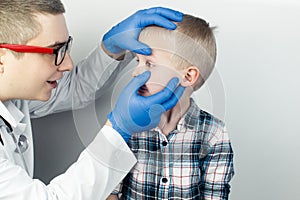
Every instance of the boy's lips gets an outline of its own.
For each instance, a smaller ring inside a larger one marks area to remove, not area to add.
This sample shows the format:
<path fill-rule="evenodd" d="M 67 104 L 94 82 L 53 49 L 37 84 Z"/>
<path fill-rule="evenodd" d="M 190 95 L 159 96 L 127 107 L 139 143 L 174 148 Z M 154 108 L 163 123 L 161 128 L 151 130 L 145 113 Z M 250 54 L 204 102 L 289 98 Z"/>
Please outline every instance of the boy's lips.
<path fill-rule="evenodd" d="M 145 84 L 139 88 L 138 93 L 141 95 L 146 94 L 148 91 L 148 89 L 146 85 Z"/>

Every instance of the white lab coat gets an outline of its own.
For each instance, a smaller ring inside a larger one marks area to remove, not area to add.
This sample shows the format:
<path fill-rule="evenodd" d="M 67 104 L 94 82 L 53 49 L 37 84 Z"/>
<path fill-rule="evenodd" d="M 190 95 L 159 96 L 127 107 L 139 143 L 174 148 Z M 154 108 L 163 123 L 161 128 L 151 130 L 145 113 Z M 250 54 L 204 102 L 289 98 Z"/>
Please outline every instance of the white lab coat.
<path fill-rule="evenodd" d="M 34 169 L 34 159 L 30 118 L 43 116 L 48 114 L 85 106 L 95 99 L 95 94 L 99 96 L 101 92 L 111 85 L 111 81 L 115 79 L 117 73 L 130 61 L 132 57 L 127 55 L 124 62 L 120 63 L 113 60 L 105 54 L 99 45 L 88 57 L 78 64 L 72 72 L 65 74 L 63 78 L 59 83 L 50 100 L 46 102 L 17 100 L 2 102 L 0 100 L 0 115 L 10 124 L 13 129 L 13 133 L 17 139 L 22 134 L 27 137 L 29 144 L 28 148 L 22 155 L 14 152 L 16 146 L 11 136 L 7 132 L 6 126 L 0 126 L 0 132 L 4 145 L 0 144 L 0 199 L 3 200 L 49 200 L 81 200 L 85 199 L 92 200 L 105 199 L 116 185 L 120 182 L 135 163 L 136 159 L 126 144 L 118 133 L 113 129 L 107 126 L 103 127 L 94 139 L 89 145 L 81 154 L 76 162 L 64 173 L 55 178 L 47 185 L 40 181 L 32 178 Z"/>

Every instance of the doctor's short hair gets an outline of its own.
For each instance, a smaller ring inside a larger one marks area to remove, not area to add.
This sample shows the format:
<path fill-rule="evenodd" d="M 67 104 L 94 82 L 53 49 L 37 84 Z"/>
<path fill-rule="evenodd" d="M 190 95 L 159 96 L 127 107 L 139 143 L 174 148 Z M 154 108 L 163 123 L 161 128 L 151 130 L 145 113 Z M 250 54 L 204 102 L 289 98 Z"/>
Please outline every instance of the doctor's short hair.
<path fill-rule="evenodd" d="M 53 15 L 65 13 L 65 8 L 60 0 L 0 0 L 0 43 L 19 44 L 26 44 L 30 40 L 37 36 L 41 30 L 41 25 L 37 21 L 34 14 L 41 14 L 39 13 L 48 14 L 53 14 Z M 12 52 L 15 56 L 20 57 L 20 53 Z"/>
<path fill-rule="evenodd" d="M 200 76 L 194 88 L 195 91 L 200 88 L 204 83 L 207 79 L 211 73 L 214 67 L 216 60 L 217 49 L 216 48 L 216 42 L 215 37 L 213 32 L 216 27 L 210 27 L 208 23 L 204 20 L 200 18 L 185 14 L 184 14 L 182 22 L 177 22 L 177 28 L 174 30 L 170 30 L 156 26 L 149 26 L 143 29 L 139 37 L 139 41 L 147 43 L 147 38 L 158 38 L 155 41 L 148 44 L 151 48 L 163 50 L 169 52 L 171 55 L 170 59 L 173 66 L 178 69 L 182 69 L 186 68 L 190 66 L 196 66 L 200 72 Z"/>

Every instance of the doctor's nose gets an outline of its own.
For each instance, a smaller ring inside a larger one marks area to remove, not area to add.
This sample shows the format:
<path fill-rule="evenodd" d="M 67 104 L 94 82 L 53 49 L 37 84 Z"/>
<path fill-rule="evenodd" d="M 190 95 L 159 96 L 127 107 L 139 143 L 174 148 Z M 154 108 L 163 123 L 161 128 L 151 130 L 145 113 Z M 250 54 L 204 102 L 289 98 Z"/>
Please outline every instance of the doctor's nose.
<path fill-rule="evenodd" d="M 66 53 L 65 57 L 62 63 L 59 65 L 57 70 L 61 72 L 68 71 L 72 71 L 74 67 L 74 65 L 71 57 L 69 53 Z"/>
<path fill-rule="evenodd" d="M 133 70 L 132 75 L 133 77 L 137 76 L 141 74 L 146 71 L 147 71 L 147 68 L 144 66 L 138 66 Z"/>

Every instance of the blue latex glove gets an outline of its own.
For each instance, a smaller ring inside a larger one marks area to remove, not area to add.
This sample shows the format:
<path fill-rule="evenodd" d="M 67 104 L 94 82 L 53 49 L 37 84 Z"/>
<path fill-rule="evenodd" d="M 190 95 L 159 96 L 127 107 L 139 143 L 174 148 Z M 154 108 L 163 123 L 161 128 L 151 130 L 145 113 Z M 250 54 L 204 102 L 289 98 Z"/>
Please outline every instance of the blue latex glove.
<path fill-rule="evenodd" d="M 127 50 L 140 54 L 147 55 L 151 55 L 151 49 L 146 45 L 138 41 L 139 34 L 144 27 L 151 25 L 155 25 L 163 27 L 169 29 L 175 29 L 176 25 L 169 20 L 176 21 L 182 21 L 183 15 L 182 13 L 171 9 L 160 7 L 156 7 L 138 11 L 126 19 L 115 26 L 103 36 L 103 43 L 106 49 L 112 53 L 117 54 L 121 53 L 122 51 Z"/>
<path fill-rule="evenodd" d="M 138 76 L 133 78 L 124 89 L 120 95 L 114 108 L 108 116 L 108 118 L 112 124 L 112 126 L 115 130 L 119 132 L 127 143 L 132 133 L 142 132 L 153 128 L 157 126 L 160 120 L 162 113 L 168 110 L 176 105 L 179 99 L 182 95 L 184 91 L 184 87 L 180 86 L 177 87 L 178 82 L 178 78 L 173 78 L 163 90 L 151 96 L 146 97 L 138 95 L 138 89 L 148 81 L 151 72 L 147 71 L 142 74 Z"/>

